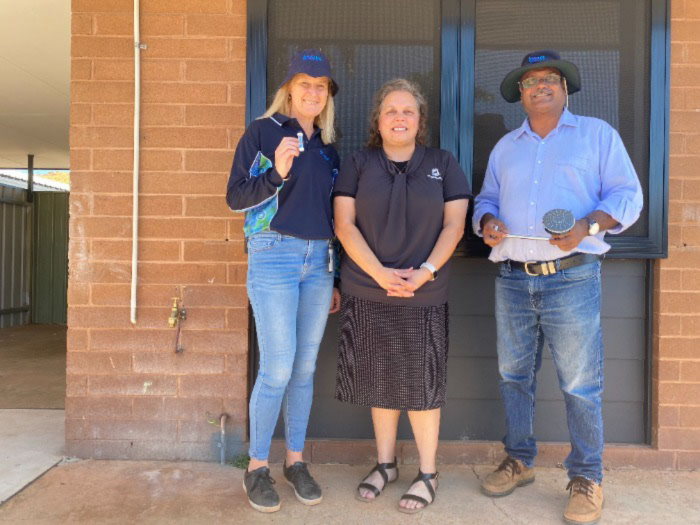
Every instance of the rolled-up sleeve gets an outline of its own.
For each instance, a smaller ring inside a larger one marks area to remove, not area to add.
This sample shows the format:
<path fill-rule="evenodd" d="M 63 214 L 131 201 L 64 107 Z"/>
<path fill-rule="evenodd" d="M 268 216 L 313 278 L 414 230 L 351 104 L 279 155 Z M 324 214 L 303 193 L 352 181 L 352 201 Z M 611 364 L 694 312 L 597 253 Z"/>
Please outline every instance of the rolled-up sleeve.
<path fill-rule="evenodd" d="M 617 234 L 627 229 L 638 220 L 643 206 L 643 195 L 641 186 L 636 172 L 623 143 L 617 131 L 611 127 L 607 127 L 606 132 L 601 134 L 601 146 L 600 164 L 601 182 L 601 200 L 596 209 L 606 213 L 620 224 L 608 230 L 607 233 Z"/>
<path fill-rule="evenodd" d="M 482 238 L 481 223 L 481 219 L 486 213 L 490 213 L 496 217 L 499 217 L 499 200 L 500 184 L 497 176 L 496 155 L 496 148 L 493 149 L 490 155 L 481 191 L 475 200 L 472 222 L 473 231 Z"/>

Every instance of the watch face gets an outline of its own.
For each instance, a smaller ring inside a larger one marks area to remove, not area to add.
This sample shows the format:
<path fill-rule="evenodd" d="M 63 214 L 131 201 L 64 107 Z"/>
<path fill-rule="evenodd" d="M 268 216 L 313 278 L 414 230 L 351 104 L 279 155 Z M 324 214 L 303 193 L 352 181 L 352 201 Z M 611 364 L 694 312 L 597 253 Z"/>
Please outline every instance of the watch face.
<path fill-rule="evenodd" d="M 590 221 L 589 224 L 589 232 L 588 230 L 589 235 L 596 235 L 600 230 L 599 224 L 595 221 Z"/>

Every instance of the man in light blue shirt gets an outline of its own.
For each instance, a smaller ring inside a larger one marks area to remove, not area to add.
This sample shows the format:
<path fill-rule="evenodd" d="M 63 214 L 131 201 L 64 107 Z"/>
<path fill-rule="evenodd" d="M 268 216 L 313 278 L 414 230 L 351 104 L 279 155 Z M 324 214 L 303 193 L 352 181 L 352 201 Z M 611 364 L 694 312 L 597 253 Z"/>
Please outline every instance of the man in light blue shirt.
<path fill-rule="evenodd" d="M 565 399 L 572 450 L 565 462 L 570 480 L 570 497 L 563 517 L 569 524 L 597 523 L 603 506 L 602 473 L 603 434 L 601 400 L 603 388 L 603 355 L 600 319 L 600 259 L 610 248 L 603 235 L 620 233 L 637 221 L 643 205 L 642 189 L 632 164 L 618 133 L 610 125 L 598 119 L 574 115 L 566 108 L 568 96 L 580 90 L 581 82 L 577 67 L 552 51 L 536 51 L 525 56 L 520 67 L 508 73 L 501 85 L 501 94 L 510 103 L 520 100 L 527 116 L 521 127 L 503 136 L 491 153 L 481 193 L 476 197 L 473 228 L 492 249 L 489 259 L 501 265 L 496 284 L 496 310 L 500 387 L 506 414 L 507 433 L 503 440 L 508 458 L 482 483 L 482 491 L 491 496 L 503 496 L 535 480 L 534 461 L 537 451 L 533 430 L 536 374 L 540 367 L 544 340 L 548 342 Z M 571 210 L 576 221 L 568 233 L 549 235 L 542 224 L 544 214 L 553 209 Z"/>

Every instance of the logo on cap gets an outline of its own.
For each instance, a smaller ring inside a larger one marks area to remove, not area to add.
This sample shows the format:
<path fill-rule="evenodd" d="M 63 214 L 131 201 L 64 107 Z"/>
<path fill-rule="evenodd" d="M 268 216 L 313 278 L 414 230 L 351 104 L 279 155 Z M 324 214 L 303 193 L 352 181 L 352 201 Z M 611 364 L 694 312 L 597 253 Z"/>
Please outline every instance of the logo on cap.
<path fill-rule="evenodd" d="M 316 55 L 304 55 L 302 58 L 303 61 L 309 60 L 322 62 L 323 60 L 322 58 Z"/>
<path fill-rule="evenodd" d="M 528 60 L 530 63 L 534 63 L 546 60 L 548 58 L 544 55 L 539 55 L 541 56 L 529 57 Z"/>

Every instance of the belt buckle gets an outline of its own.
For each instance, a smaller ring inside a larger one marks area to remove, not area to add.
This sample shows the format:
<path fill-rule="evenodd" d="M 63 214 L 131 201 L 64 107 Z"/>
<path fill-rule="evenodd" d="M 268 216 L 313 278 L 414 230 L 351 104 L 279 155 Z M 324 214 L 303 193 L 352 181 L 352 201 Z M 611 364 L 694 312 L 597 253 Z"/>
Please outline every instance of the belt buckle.
<path fill-rule="evenodd" d="M 534 261 L 529 261 L 524 263 L 524 269 L 527 275 L 534 276 L 540 275 L 536 273 L 534 273 L 530 270 L 529 265 L 534 264 L 538 264 Z"/>
<path fill-rule="evenodd" d="M 542 275 L 547 276 L 551 275 L 556 274 L 558 270 L 557 266 L 554 261 L 548 261 L 542 262 L 530 261 L 524 263 L 524 269 L 527 275 L 534 276 Z M 539 265 L 542 273 L 535 273 L 531 271 L 529 265 L 534 265 Z"/>

